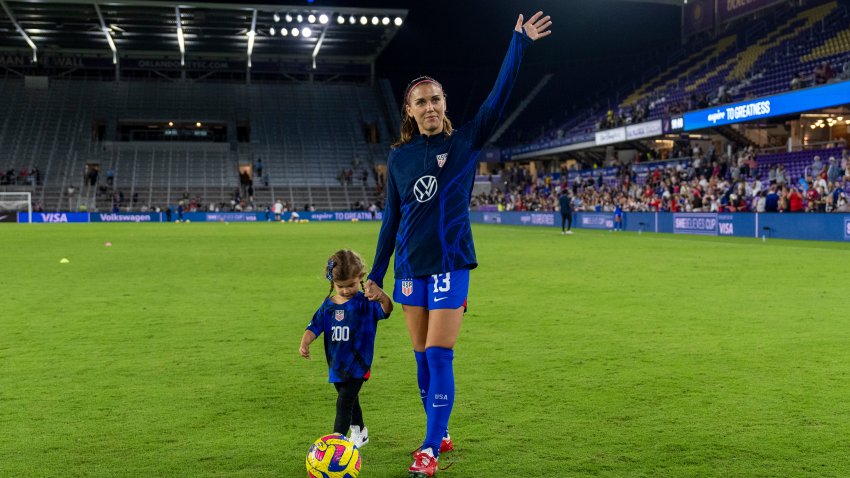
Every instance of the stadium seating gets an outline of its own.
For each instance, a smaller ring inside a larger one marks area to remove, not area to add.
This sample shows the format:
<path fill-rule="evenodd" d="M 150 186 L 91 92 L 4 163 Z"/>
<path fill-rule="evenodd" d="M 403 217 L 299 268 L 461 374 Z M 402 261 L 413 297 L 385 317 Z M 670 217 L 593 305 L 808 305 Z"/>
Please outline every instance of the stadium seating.
<path fill-rule="evenodd" d="M 618 92 L 611 97 L 625 99 L 613 103 L 612 111 L 629 115 L 638 103 L 648 107 L 646 120 L 668 117 L 670 108 L 697 109 L 699 104 L 692 99 L 704 96 L 710 101 L 717 97 L 721 86 L 726 90 L 726 102 L 780 93 L 789 90 L 792 79 L 798 72 L 808 76 L 803 87 L 813 84 L 811 76 L 815 67 L 825 62 L 829 63 L 834 71 L 837 79 L 841 78 L 843 65 L 850 60 L 850 12 L 845 4 L 833 1 L 798 10 L 789 9 L 779 10 L 772 15 L 706 42 L 703 47 L 690 50 L 682 49 L 667 66 L 649 65 L 647 71 L 658 71 L 632 90 Z M 602 104 L 573 114 L 567 120 L 548 129 L 531 147 L 537 149 L 551 145 L 553 139 L 558 139 L 558 145 L 586 141 L 589 133 L 597 130 L 597 123 L 605 119 L 610 106 Z M 559 93 L 545 90 L 538 97 L 540 102 L 548 102 Z M 557 89 L 562 82 L 553 80 L 551 89 Z"/>
<path fill-rule="evenodd" d="M 758 155 L 756 159 L 758 163 L 758 175 L 767 180 L 770 168 L 782 164 L 787 172 L 788 180 L 795 182 L 801 177 L 811 175 L 811 166 L 814 161 L 814 156 L 819 156 L 824 164 L 828 165 L 827 161 L 830 156 L 834 156 L 840 159 L 842 154 L 840 149 L 820 149 L 818 150 L 807 150 L 791 152 Z"/>
<path fill-rule="evenodd" d="M 99 164 L 99 185 L 106 185 L 106 171 L 115 171 L 115 186 L 129 198 L 138 192 L 139 202 L 150 206 L 171 204 L 187 190 L 207 203 L 228 203 L 233 191 L 239 187 L 238 167 L 262 157 L 266 178 L 255 178 L 255 197 L 259 204 L 268 204 L 278 198 L 300 209 L 308 203 L 320 209 L 350 208 L 356 201 L 366 205 L 375 200 L 372 166 L 385 160 L 391 136 L 388 124 L 397 106 L 383 104 L 391 96 L 386 83 L 377 88 L 347 84 L 244 84 L 149 81 L 128 81 L 112 82 L 51 79 L 48 89 L 27 89 L 22 79 L 0 76 L 0 109 L 6 113 L 0 121 L 0 169 L 39 167 L 44 184 L 35 191 L 34 199 L 49 209 L 111 209 L 111 196 L 84 185 L 86 164 Z M 251 143 L 235 143 L 233 131 L 229 143 L 125 142 L 96 140 L 93 126 L 95 121 L 105 122 L 113 132 L 119 121 L 158 121 L 171 120 L 227 123 L 233 130 L 237 121 L 250 124 Z M 364 134 L 364 124 L 376 124 L 380 143 L 368 144 Z M 339 171 L 356 168 L 352 184 L 339 184 Z M 366 184 L 361 178 L 364 169 L 368 174 Z M 69 198 L 68 187 L 76 190 Z"/>

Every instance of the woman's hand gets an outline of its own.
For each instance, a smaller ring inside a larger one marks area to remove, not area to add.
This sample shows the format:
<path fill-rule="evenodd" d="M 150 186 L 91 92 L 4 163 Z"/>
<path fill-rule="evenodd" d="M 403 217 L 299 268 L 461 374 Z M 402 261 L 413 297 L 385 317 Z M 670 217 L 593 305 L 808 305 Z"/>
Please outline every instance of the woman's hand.
<path fill-rule="evenodd" d="M 364 294 L 368 300 L 372 301 L 376 301 L 381 299 L 382 293 L 381 289 L 375 282 L 371 280 L 367 280 L 364 287 Z"/>
<path fill-rule="evenodd" d="M 552 24 L 548 15 L 543 17 L 543 11 L 539 11 L 523 24 L 523 16 L 521 13 L 519 16 L 514 30 L 521 33 L 524 27 L 527 36 L 534 41 L 547 36 L 552 32 L 548 29 Z"/>
<path fill-rule="evenodd" d="M 309 346 L 308 344 L 304 344 L 302 343 L 299 348 L 299 351 L 300 355 L 306 359 L 310 358 Z"/>

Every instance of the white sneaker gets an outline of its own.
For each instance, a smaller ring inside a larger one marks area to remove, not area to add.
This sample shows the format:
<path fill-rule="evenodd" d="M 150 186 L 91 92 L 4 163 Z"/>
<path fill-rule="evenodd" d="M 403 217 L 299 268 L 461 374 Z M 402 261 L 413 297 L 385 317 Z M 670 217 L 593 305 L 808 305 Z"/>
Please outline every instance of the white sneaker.
<path fill-rule="evenodd" d="M 569 230 L 565 232 L 567 233 L 565 234 L 573 234 L 573 231 Z"/>
<path fill-rule="evenodd" d="M 368 429 L 364 426 L 361 431 L 360 426 L 351 426 L 351 433 L 349 439 L 357 448 L 361 448 L 361 447 L 369 442 Z"/>

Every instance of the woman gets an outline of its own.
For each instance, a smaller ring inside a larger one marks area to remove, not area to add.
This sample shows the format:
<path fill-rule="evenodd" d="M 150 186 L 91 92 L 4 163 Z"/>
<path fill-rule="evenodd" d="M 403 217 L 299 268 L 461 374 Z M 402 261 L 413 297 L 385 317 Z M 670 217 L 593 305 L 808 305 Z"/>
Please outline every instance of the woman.
<path fill-rule="evenodd" d="M 436 471 L 440 449 L 452 449 L 447 429 L 454 399 L 453 352 L 466 304 L 470 270 L 477 266 L 468 213 L 468 206 L 480 149 L 497 127 L 512 88 L 525 50 L 534 41 L 549 35 L 550 18 L 538 12 L 526 22 L 519 16 L 509 48 L 494 88 L 471 122 L 455 131 L 446 115 L 446 96 L 440 83 L 429 77 L 420 77 L 411 82 L 404 93 L 401 136 L 389 155 L 386 205 L 373 268 L 366 284 L 366 296 L 371 299 L 378 299 L 391 254 L 395 253 L 395 275 L 394 301 L 402 304 L 417 363 L 420 393 L 427 416 L 427 435 L 408 472 L 414 477 L 431 477 Z"/>

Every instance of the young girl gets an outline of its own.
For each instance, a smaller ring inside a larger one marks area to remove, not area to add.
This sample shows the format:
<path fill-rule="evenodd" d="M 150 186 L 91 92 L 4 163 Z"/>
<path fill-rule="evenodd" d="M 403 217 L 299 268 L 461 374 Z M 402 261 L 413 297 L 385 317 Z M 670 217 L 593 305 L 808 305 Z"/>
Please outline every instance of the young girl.
<path fill-rule="evenodd" d="M 310 359 L 309 345 L 323 332 L 325 353 L 329 369 L 329 381 L 336 387 L 338 394 L 334 432 L 345 436 L 351 427 L 350 439 L 358 448 L 368 443 L 368 432 L 364 423 L 358 395 L 363 383 L 369 379 L 378 320 L 389 318 L 393 305 L 387 294 L 380 290 L 375 301 L 369 301 L 362 292 L 365 267 L 363 260 L 357 253 L 349 250 L 340 250 L 331 256 L 327 263 L 326 278 L 331 284 L 328 296 L 314 315 L 301 340 L 299 352 L 302 357 Z"/>

